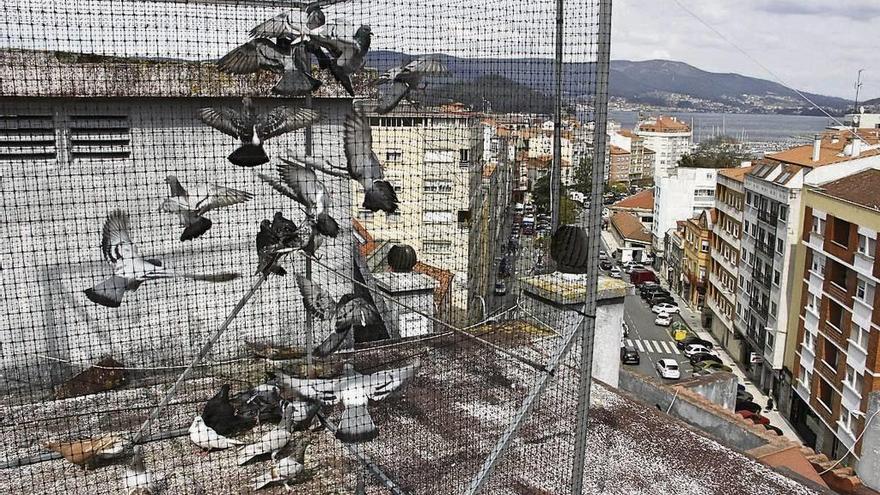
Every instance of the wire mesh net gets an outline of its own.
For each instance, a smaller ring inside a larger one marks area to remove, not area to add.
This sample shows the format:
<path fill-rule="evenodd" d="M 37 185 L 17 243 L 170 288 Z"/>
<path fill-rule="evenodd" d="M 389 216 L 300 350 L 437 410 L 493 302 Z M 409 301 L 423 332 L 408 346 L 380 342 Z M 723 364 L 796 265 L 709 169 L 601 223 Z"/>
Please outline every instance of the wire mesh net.
<path fill-rule="evenodd" d="M 569 333 L 577 329 L 586 286 L 553 272 L 549 251 L 549 191 L 540 187 L 552 165 L 556 1 L 332 1 L 304 4 L 252 0 L 11 0 L 0 15 L 0 156 L 2 205 L 0 372 L 1 493 L 83 494 L 284 492 L 284 484 L 304 493 L 464 493 Z M 569 352 L 483 489 L 492 493 L 561 493 L 570 480 L 580 358 Z M 560 162 L 563 187 L 573 186 L 577 169 L 592 154 L 592 109 L 595 102 L 598 0 L 566 1 Z M 573 224 L 578 210 L 568 208 L 561 221 Z"/>

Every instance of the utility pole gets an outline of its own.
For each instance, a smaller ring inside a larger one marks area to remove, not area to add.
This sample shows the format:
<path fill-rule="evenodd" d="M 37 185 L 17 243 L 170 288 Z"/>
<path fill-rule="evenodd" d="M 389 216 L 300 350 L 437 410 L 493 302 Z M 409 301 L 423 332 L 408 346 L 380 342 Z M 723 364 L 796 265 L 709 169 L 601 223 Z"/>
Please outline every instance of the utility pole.
<path fill-rule="evenodd" d="M 553 138 L 553 158 L 550 176 L 550 193 L 551 229 L 554 233 L 559 226 L 561 199 L 561 131 L 563 76 L 563 0 L 556 0 L 556 33 L 555 80 L 555 102 Z"/>
<path fill-rule="evenodd" d="M 861 76 L 865 69 L 859 69 L 857 73 L 857 80 L 855 86 L 855 95 L 853 113 L 855 114 L 853 120 L 853 128 L 856 128 L 861 124 L 856 122 L 856 116 L 860 114 L 858 106 L 859 100 L 860 90 L 862 86 L 861 80 Z"/>

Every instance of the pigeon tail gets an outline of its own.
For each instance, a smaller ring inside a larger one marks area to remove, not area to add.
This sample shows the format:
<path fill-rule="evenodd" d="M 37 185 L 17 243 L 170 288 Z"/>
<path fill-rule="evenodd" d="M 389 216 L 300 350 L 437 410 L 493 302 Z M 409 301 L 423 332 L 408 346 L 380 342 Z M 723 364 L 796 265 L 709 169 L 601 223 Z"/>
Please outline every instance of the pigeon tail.
<path fill-rule="evenodd" d="M 114 275 L 90 288 L 84 291 L 88 299 L 97 304 L 108 307 L 115 308 L 120 306 L 125 292 L 129 284 L 126 278 Z"/>
<path fill-rule="evenodd" d="M 378 437 L 378 431 L 371 417 L 366 404 L 357 404 L 355 405 L 346 406 L 335 434 L 336 438 L 345 443 L 361 443 L 368 442 Z"/>
<path fill-rule="evenodd" d="M 313 350 L 314 356 L 321 358 L 328 356 L 340 348 L 346 337 L 351 329 L 350 328 L 341 332 L 335 331 L 330 333 L 324 341 Z"/>
<path fill-rule="evenodd" d="M 337 237 L 339 230 L 339 226 L 335 219 L 333 219 L 328 213 L 321 213 L 317 215 L 316 222 L 317 229 L 320 234 L 333 238 Z"/>
<path fill-rule="evenodd" d="M 215 274 L 177 274 L 177 276 L 197 281 L 203 281 L 216 283 L 221 282 L 226 282 L 234 280 L 240 277 L 240 274 L 236 273 L 219 273 Z"/>
<path fill-rule="evenodd" d="M 212 221 L 205 217 L 196 217 L 185 228 L 180 238 L 181 241 L 185 241 L 192 240 L 200 236 L 212 227 Z"/>
<path fill-rule="evenodd" d="M 363 207 L 373 212 L 382 210 L 387 213 L 393 213 L 397 211 L 398 207 L 398 199 L 394 190 L 390 183 L 384 180 L 378 180 L 373 183 L 371 187 L 365 190 L 365 194 L 363 203 Z"/>
<path fill-rule="evenodd" d="M 379 100 L 375 110 L 380 115 L 386 114 L 395 109 L 400 102 L 409 92 L 409 87 L 405 82 L 396 81 L 390 84 L 390 89 L 381 92 Z"/>
<path fill-rule="evenodd" d="M 315 90 L 320 84 L 319 80 L 315 86 L 315 79 L 298 70 L 289 70 L 284 72 L 281 78 L 272 89 L 273 93 L 286 96 L 304 96 Z"/>
<path fill-rule="evenodd" d="M 255 167 L 269 162 L 269 159 L 262 145 L 256 145 L 248 143 L 242 145 L 234 151 L 228 156 L 228 160 L 235 165 L 245 167 Z"/>

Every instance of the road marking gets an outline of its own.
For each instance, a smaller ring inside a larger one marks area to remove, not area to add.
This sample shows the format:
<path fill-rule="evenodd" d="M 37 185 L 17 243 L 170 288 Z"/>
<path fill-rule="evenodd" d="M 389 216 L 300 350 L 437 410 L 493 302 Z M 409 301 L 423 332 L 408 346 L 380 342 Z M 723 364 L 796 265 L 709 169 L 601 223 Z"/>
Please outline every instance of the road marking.
<path fill-rule="evenodd" d="M 655 351 L 652 345 L 652 341 L 650 340 L 646 340 L 643 342 L 648 351 L 649 352 L 653 353 L 657 351 Z"/>
<path fill-rule="evenodd" d="M 632 347 L 633 345 L 633 341 L 630 339 L 626 339 L 626 344 L 628 347 Z"/>
<path fill-rule="evenodd" d="M 645 352 L 644 348 L 643 348 L 640 340 L 636 340 L 634 341 L 635 345 L 639 351 L 640 352 Z"/>

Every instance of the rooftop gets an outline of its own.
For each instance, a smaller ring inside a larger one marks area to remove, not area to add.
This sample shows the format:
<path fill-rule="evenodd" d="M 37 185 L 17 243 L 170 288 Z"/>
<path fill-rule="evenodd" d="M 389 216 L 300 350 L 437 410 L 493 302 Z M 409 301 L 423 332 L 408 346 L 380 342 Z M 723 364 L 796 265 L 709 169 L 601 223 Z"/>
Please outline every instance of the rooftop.
<path fill-rule="evenodd" d="M 765 156 L 767 160 L 806 167 L 815 167 L 848 161 L 857 158 L 880 155 L 880 139 L 880 129 L 858 129 L 857 131 L 863 142 L 861 146 L 862 150 L 857 157 L 848 155 L 845 151 L 852 137 L 851 129 L 845 130 L 834 130 L 824 133 L 821 137 L 819 160 L 813 161 L 813 154 L 814 144 L 810 144 L 794 147 L 784 151 Z"/>
<path fill-rule="evenodd" d="M 660 116 L 642 121 L 637 125 L 636 132 L 670 133 L 692 132 L 688 125 L 674 117 L 660 115 Z"/>
<path fill-rule="evenodd" d="M 880 170 L 874 169 L 869 169 L 826 184 L 816 189 L 820 192 L 826 195 L 862 206 L 876 211 L 880 211 Z"/>
<path fill-rule="evenodd" d="M 747 166 L 745 167 L 728 168 L 719 170 L 718 174 L 738 182 L 744 182 L 744 177 L 754 169 L 754 166 Z"/>
<path fill-rule="evenodd" d="M 628 212 L 622 211 L 617 211 L 611 217 L 611 225 L 623 239 L 646 243 L 650 243 L 652 239 L 651 233 L 645 227 L 636 216 Z"/>
<path fill-rule="evenodd" d="M 611 155 L 627 155 L 631 154 L 630 151 L 612 144 L 611 147 L 610 151 Z"/>
<path fill-rule="evenodd" d="M 625 198 L 615 203 L 611 207 L 611 209 L 628 209 L 652 211 L 654 206 L 654 192 L 652 188 L 647 188 L 635 194 Z"/>

